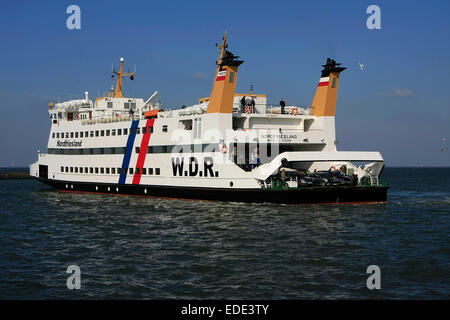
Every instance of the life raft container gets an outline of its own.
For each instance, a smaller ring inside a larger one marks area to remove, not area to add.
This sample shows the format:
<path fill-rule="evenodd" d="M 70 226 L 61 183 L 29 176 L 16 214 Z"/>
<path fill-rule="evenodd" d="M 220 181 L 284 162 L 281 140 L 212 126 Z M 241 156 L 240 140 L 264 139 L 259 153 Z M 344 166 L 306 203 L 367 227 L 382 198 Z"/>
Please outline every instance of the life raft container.
<path fill-rule="evenodd" d="M 227 148 L 225 144 L 223 144 L 221 148 L 221 152 L 223 153 L 227 153 Z"/>

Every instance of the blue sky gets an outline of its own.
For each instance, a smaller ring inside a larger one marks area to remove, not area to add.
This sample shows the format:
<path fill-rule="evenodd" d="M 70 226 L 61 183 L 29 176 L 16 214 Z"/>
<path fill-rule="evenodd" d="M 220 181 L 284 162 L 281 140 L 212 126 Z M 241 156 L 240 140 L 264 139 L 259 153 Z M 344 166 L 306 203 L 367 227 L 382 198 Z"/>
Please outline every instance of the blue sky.
<path fill-rule="evenodd" d="M 327 1 L 319 1 L 44 1 L 14 1 L 2 3 L 0 14 L 0 59 L 2 63 L 0 75 L 0 166 L 25 166 L 36 160 L 36 149 L 45 150 L 50 126 L 47 110 L 48 102 L 82 97 L 87 89 L 92 97 L 111 88 L 111 64 L 118 65 L 121 56 L 132 70 L 137 67 L 136 79 L 125 83 L 125 93 L 129 96 L 149 97 L 157 88 L 163 103 L 171 107 L 192 104 L 199 98 L 210 94 L 217 55 L 215 45 L 227 29 L 231 51 L 246 61 L 240 68 L 237 92 L 247 92 L 251 83 L 255 86 L 255 93 L 266 93 L 270 103 L 277 103 L 283 96 L 288 103 L 307 105 L 311 104 L 322 65 L 329 56 L 349 68 L 342 74 L 337 109 L 336 124 L 339 150 L 376 150 L 382 153 L 388 166 L 450 166 L 450 152 L 440 151 L 450 144 L 450 92 L 447 79 L 450 72 L 450 1 Z M 369 30 L 366 26 L 366 7 L 375 3 L 381 7 L 381 30 Z M 67 30 L 66 25 L 66 7 L 76 3 L 81 9 L 81 30 Z M 365 65 L 365 71 L 359 70 L 358 61 Z"/>

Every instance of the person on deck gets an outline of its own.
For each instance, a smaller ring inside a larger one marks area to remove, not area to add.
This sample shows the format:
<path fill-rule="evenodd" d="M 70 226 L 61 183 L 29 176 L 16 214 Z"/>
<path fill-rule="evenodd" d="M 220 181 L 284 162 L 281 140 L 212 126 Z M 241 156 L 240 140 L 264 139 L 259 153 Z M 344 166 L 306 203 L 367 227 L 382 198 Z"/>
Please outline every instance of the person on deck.
<path fill-rule="evenodd" d="M 283 97 L 280 102 L 280 107 L 281 111 L 280 112 L 281 114 L 285 114 L 285 105 L 286 105 Z"/>
<path fill-rule="evenodd" d="M 287 178 L 285 169 L 282 169 L 280 173 L 280 175 L 282 183 L 285 183 L 286 179 Z"/>
<path fill-rule="evenodd" d="M 246 166 L 246 161 L 245 150 L 239 149 L 241 150 L 237 151 L 237 162 L 238 166 L 245 170 Z"/>
<path fill-rule="evenodd" d="M 257 147 L 256 146 L 251 155 L 251 160 L 250 165 L 252 170 L 259 166 L 260 163 L 259 154 Z"/>
<path fill-rule="evenodd" d="M 353 186 L 357 186 L 358 184 L 358 176 L 355 174 L 353 174 L 352 177 L 352 182 Z"/>
<path fill-rule="evenodd" d="M 235 144 L 231 153 L 230 157 L 233 162 L 237 164 L 237 147 Z"/>
<path fill-rule="evenodd" d="M 252 97 L 250 105 L 251 105 L 252 114 L 253 113 L 255 113 L 255 101 L 253 97 Z"/>
<path fill-rule="evenodd" d="M 244 95 L 243 97 L 240 101 L 241 105 L 241 112 L 244 112 L 245 110 L 246 98 Z"/>

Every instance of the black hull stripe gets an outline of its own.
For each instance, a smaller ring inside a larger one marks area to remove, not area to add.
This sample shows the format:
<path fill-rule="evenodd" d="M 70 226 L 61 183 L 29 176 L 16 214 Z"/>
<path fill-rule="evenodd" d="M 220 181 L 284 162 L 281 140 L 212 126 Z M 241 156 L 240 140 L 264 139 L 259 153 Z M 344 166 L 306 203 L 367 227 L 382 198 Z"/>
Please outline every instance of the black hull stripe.
<path fill-rule="evenodd" d="M 337 187 L 313 187 L 283 190 L 253 189 L 240 189 L 230 188 L 226 189 L 216 188 L 160 186 L 150 185 L 110 184 L 86 182 L 76 182 L 47 179 L 37 179 L 59 190 L 75 192 L 85 192 L 126 195 L 144 196 L 166 198 L 223 201 L 254 203 L 297 204 L 330 203 L 362 203 L 383 202 L 387 202 L 387 193 L 388 187 L 339 186 Z"/>

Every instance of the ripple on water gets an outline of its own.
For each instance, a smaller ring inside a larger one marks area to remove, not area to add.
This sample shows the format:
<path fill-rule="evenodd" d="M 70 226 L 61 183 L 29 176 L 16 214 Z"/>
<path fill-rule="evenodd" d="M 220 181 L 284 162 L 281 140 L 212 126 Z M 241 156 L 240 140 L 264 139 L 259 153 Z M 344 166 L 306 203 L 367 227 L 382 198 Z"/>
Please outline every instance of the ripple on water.
<path fill-rule="evenodd" d="M 176 298 L 281 299 L 352 298 L 449 298 L 449 228 L 450 180 L 449 169 L 428 171 L 422 177 L 420 171 L 409 172 L 387 168 L 384 173 L 391 187 L 388 204 L 283 206 L 266 204 L 185 201 L 136 197 L 62 193 L 54 191 L 35 181 L 0 181 L 0 195 L 3 205 L 0 220 L 0 298 L 135 298 L 139 299 Z M 366 287 L 366 267 L 372 264 L 378 264 L 382 270 L 382 291 L 369 292 Z M 75 292 L 66 289 L 66 267 L 71 264 L 80 265 L 82 272 L 82 290 Z M 428 186 L 405 180 L 404 174 L 422 179 Z M 439 175 L 440 179 L 429 178 L 430 173 Z"/>

